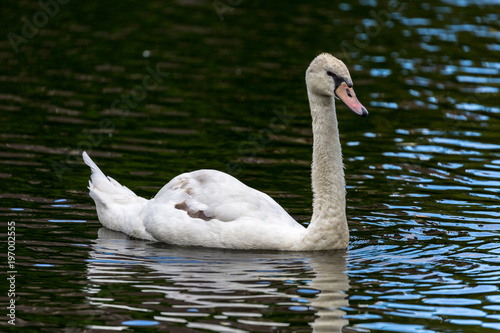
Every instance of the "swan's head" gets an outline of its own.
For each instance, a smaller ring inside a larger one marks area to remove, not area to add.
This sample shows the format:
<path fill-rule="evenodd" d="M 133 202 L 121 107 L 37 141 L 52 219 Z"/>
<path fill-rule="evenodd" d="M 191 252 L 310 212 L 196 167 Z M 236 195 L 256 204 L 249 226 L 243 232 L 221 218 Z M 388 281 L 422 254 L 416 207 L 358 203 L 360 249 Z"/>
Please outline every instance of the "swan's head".
<path fill-rule="evenodd" d="M 366 109 L 358 100 L 354 92 L 352 80 L 346 66 L 342 61 L 327 53 L 322 53 L 313 60 L 306 71 L 306 83 L 309 90 L 313 93 L 324 96 L 331 96 L 341 100 L 355 113 L 361 117 L 365 117 L 369 114 Z"/>

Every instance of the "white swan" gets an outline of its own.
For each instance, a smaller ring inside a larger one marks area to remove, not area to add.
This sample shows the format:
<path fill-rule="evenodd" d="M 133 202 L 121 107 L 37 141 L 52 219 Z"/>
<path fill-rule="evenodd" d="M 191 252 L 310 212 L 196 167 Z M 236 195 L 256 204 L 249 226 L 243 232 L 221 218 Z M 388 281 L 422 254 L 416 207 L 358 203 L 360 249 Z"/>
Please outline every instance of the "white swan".
<path fill-rule="evenodd" d="M 345 210 L 345 183 L 334 98 L 340 99 L 356 114 L 365 117 L 368 113 L 355 96 L 350 75 L 344 63 L 331 55 L 323 52 L 312 61 L 306 72 L 306 83 L 312 117 L 313 139 L 312 187 L 314 195 L 313 214 L 308 229 L 298 223 L 277 203 L 269 196 L 245 185 L 235 178 L 225 173 L 213 170 L 200 170 L 179 175 L 163 187 L 153 199 L 145 200 L 103 173 L 84 151 L 83 159 L 93 172 L 89 183 L 90 195 L 95 201 L 99 219 L 103 226 L 139 238 L 172 244 L 237 249 L 318 250 L 347 248 L 349 236 Z"/>

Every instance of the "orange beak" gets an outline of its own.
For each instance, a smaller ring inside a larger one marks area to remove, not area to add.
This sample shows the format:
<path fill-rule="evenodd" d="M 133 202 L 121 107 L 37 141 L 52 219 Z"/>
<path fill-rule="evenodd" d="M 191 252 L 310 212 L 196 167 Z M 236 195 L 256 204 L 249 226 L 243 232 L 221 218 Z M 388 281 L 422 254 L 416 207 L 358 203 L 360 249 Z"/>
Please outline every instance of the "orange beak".
<path fill-rule="evenodd" d="M 343 101 L 353 112 L 362 117 L 366 117 L 368 115 L 368 111 L 366 109 L 358 100 L 354 92 L 354 90 L 347 85 L 346 82 L 342 82 L 342 83 L 335 91 L 335 95 Z"/>

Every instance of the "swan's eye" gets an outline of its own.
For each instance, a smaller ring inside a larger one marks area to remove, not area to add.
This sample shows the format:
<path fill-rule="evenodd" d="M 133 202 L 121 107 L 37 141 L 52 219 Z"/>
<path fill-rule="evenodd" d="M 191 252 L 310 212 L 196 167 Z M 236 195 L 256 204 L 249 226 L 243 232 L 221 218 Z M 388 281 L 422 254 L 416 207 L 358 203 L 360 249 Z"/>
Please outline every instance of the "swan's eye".
<path fill-rule="evenodd" d="M 327 75 L 332 77 L 335 85 L 335 91 L 343 82 L 347 81 L 345 79 L 332 72 L 328 70 L 326 71 Z"/>

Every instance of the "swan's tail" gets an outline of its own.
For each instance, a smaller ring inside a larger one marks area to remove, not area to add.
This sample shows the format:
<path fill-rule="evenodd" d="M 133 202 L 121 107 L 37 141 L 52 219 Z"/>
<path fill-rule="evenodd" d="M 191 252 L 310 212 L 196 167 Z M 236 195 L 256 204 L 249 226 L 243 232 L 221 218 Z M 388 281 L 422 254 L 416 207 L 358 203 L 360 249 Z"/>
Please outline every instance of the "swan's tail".
<path fill-rule="evenodd" d="M 82 156 L 85 163 L 90 167 L 92 172 L 89 184 L 89 193 L 95 202 L 99 220 L 104 226 L 110 229 L 123 232 L 134 237 L 153 240 L 153 237 L 144 229 L 143 218 L 144 214 L 143 210 L 149 201 L 138 196 L 134 192 L 122 185 L 112 178 L 105 175 L 93 161 L 85 151 Z"/>

